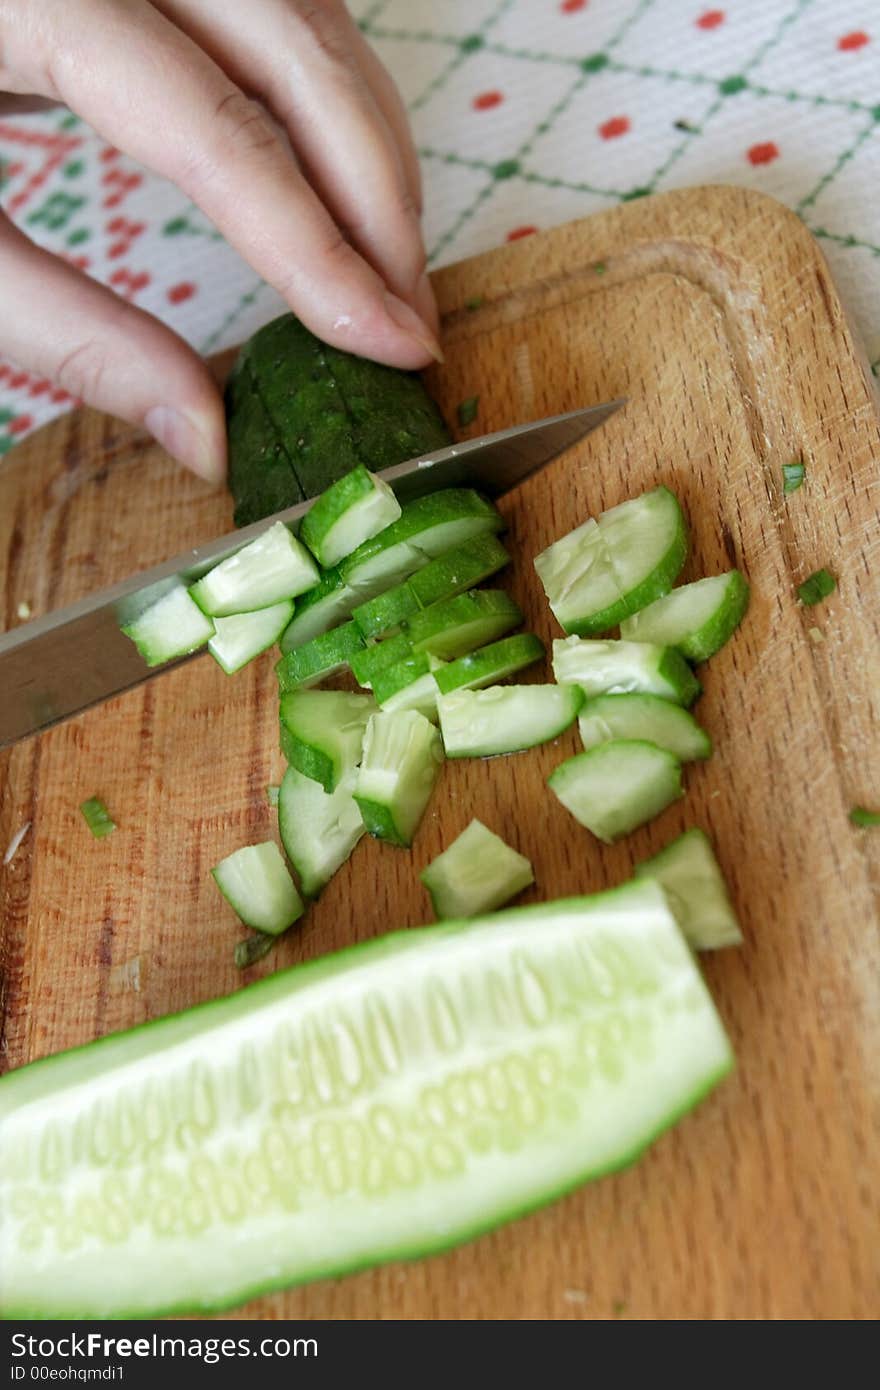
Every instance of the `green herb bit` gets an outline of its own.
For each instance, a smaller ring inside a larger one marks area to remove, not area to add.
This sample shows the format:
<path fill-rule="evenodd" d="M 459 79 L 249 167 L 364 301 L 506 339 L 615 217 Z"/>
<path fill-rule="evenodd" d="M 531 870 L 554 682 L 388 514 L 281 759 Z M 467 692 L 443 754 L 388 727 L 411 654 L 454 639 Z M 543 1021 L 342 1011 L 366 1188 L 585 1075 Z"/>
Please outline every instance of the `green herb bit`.
<path fill-rule="evenodd" d="M 868 828 L 880 826 L 880 811 L 873 811 L 861 806 L 857 806 L 851 809 L 849 816 L 850 821 L 855 825 L 861 828 Z"/>
<path fill-rule="evenodd" d="M 469 297 L 465 302 L 464 307 L 469 312 L 474 312 L 481 308 L 484 302 L 484 297 L 480 295 Z"/>
<path fill-rule="evenodd" d="M 457 418 L 460 426 L 465 427 L 471 424 L 475 419 L 478 412 L 479 396 L 475 395 L 464 400 L 458 405 L 457 412 Z"/>
<path fill-rule="evenodd" d="M 806 606 L 814 606 L 830 595 L 837 588 L 837 580 L 827 569 L 823 568 L 814 572 L 802 583 L 796 589 L 801 602 Z"/>
<path fill-rule="evenodd" d="M 601 276 L 605 274 L 607 270 L 607 263 L 600 261 L 595 263 L 592 268 L 594 273 Z"/>
<path fill-rule="evenodd" d="M 266 786 L 266 795 L 268 804 L 273 807 L 277 807 L 279 802 L 280 790 L 280 786 L 276 784 L 271 784 Z"/>
<path fill-rule="evenodd" d="M 788 495 L 798 490 L 802 485 L 805 479 L 805 465 L 799 461 L 795 461 L 782 466 L 783 482 L 783 495 Z"/>
<path fill-rule="evenodd" d="M 239 969 L 244 969 L 254 964 L 267 955 L 277 941 L 279 936 L 263 933 L 254 933 L 254 934 L 238 942 L 234 950 L 234 963 Z"/>
<path fill-rule="evenodd" d="M 92 797 L 83 802 L 80 807 L 81 812 L 94 838 L 103 838 L 109 834 L 117 828 L 115 823 L 110 816 L 105 803 L 98 797 Z"/>

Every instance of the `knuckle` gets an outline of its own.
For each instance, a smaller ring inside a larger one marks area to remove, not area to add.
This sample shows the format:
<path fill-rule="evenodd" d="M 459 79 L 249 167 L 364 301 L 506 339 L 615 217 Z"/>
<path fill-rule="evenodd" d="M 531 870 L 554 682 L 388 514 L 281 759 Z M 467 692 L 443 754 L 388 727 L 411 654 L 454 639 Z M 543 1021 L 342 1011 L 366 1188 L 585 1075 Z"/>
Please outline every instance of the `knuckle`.
<path fill-rule="evenodd" d="M 225 95 L 217 104 L 214 115 L 214 126 L 223 148 L 228 150 L 230 146 L 243 154 L 251 155 L 278 148 L 280 144 L 279 136 L 265 108 L 257 101 L 234 89 Z"/>
<path fill-rule="evenodd" d="M 97 338 L 89 338 L 78 344 L 65 353 L 56 364 L 52 375 L 61 387 L 72 395 L 93 402 L 101 398 L 103 385 L 109 364 L 105 345 Z"/>
<path fill-rule="evenodd" d="M 293 9 L 298 19 L 307 30 L 318 49 L 331 61 L 353 72 L 355 68 L 354 59 L 343 20 L 349 20 L 344 6 L 336 0 L 294 0 Z"/>

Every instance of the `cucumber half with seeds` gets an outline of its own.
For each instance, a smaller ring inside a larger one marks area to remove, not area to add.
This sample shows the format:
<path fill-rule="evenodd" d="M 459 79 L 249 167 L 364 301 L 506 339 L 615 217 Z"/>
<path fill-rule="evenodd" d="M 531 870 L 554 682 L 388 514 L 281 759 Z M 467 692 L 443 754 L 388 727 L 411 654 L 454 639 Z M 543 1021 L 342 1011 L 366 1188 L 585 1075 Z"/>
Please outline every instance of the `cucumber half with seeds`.
<path fill-rule="evenodd" d="M 363 649 L 363 640 L 355 622 L 349 622 L 316 637 L 309 642 L 283 655 L 275 667 L 281 692 L 312 686 L 347 667 L 355 655 Z"/>
<path fill-rule="evenodd" d="M 739 571 L 734 571 L 707 578 L 679 587 L 621 623 L 621 636 L 628 639 L 655 643 L 675 647 L 691 661 L 698 662 L 708 659 L 727 642 L 741 622 L 748 607 L 750 592 L 748 583 Z"/>
<path fill-rule="evenodd" d="M 609 844 L 651 819 L 682 795 L 680 763 L 670 752 L 651 743 L 633 740 L 602 743 L 565 761 L 549 776 L 548 785 L 569 812 L 598 838 Z"/>
<path fill-rule="evenodd" d="M 673 911 L 686 938 L 692 947 L 699 950 L 711 950 L 742 944 L 742 934 L 723 876 L 708 836 L 696 827 L 684 833 L 657 854 L 637 866 L 635 872 L 637 878 L 649 878 L 657 881 L 666 893 Z"/>
<path fill-rule="evenodd" d="M 711 755 L 712 745 L 710 738 L 689 712 L 668 700 L 650 694 L 608 694 L 587 700 L 579 716 L 579 732 L 585 750 L 615 739 L 648 741 L 667 749 L 681 761 L 705 759 Z"/>
<path fill-rule="evenodd" d="M 328 792 L 332 792 L 342 779 L 346 770 L 358 762 L 368 719 L 376 707 L 371 697 L 342 691 L 299 689 L 283 695 L 280 703 L 281 747 L 287 760 L 306 776 L 314 779 Z"/>
<path fill-rule="evenodd" d="M 323 491 L 301 522 L 300 537 L 324 568 L 332 567 L 401 516 L 401 507 L 389 485 L 360 465 Z"/>
<path fill-rule="evenodd" d="M 148 666 L 154 666 L 190 654 L 205 645 L 215 631 L 213 621 L 203 613 L 182 584 L 171 589 L 136 618 L 122 626 L 122 630 L 134 643 Z"/>
<path fill-rule="evenodd" d="M 333 792 L 327 794 L 317 781 L 300 773 L 295 767 L 289 767 L 282 780 L 278 800 L 279 830 L 285 850 L 298 875 L 303 893 L 310 897 L 316 897 L 337 871 L 348 859 L 365 831 L 363 820 L 352 795 L 357 775 L 356 761 L 352 761 L 344 770 Z"/>
<path fill-rule="evenodd" d="M 589 640 L 573 637 L 553 642 L 553 670 L 559 684 L 577 684 L 588 697 L 604 694 L 640 693 L 652 694 L 685 706 L 692 704 L 702 687 L 677 649 L 652 644 L 617 640 Z"/>
<path fill-rule="evenodd" d="M 575 686 L 540 685 L 507 685 L 478 690 L 461 689 L 438 697 L 437 707 L 447 757 L 485 757 L 516 752 L 544 743 L 561 735 L 574 721 L 583 702 L 582 692 Z"/>
<path fill-rule="evenodd" d="M 228 616 L 265 608 L 287 599 L 296 597 L 318 584 L 320 576 L 314 561 L 306 549 L 282 522 L 276 522 L 262 535 L 216 566 L 190 588 L 190 593 L 201 609 L 211 616 Z"/>
<path fill-rule="evenodd" d="M 422 871 L 420 878 L 430 894 L 435 914 L 439 919 L 470 917 L 498 909 L 534 882 L 534 874 L 530 861 L 509 846 L 478 819 L 474 819 L 454 841 Z"/>
<path fill-rule="evenodd" d="M 437 673 L 437 683 L 441 693 L 446 694 L 458 689 L 474 689 L 493 684 L 543 658 L 545 651 L 543 642 L 533 633 L 523 633 L 502 639 L 458 658 L 450 663 Z"/>
<path fill-rule="evenodd" d="M 294 600 L 286 600 L 267 608 L 214 620 L 214 632 L 208 642 L 208 650 L 227 674 L 233 674 L 254 658 L 275 644 L 291 620 L 294 612 Z"/>
<path fill-rule="evenodd" d="M 415 832 L 427 806 L 443 757 L 443 749 L 438 732 L 426 718 L 415 710 L 381 711 L 370 718 L 364 739 L 363 756 L 354 792 L 355 798 L 369 834 L 399 846 L 411 846 Z"/>
<path fill-rule="evenodd" d="M 304 906 L 281 854 L 273 840 L 256 845 L 243 847 L 223 859 L 212 871 L 217 886 L 243 922 L 254 929 L 267 934 L 276 935 L 288 929 L 303 914 Z"/>
<path fill-rule="evenodd" d="M 415 652 L 424 651 L 445 659 L 458 657 L 479 647 L 522 623 L 523 615 L 519 607 L 505 592 L 496 590 L 477 590 L 440 601 L 413 615 L 406 621 L 405 630 Z"/>

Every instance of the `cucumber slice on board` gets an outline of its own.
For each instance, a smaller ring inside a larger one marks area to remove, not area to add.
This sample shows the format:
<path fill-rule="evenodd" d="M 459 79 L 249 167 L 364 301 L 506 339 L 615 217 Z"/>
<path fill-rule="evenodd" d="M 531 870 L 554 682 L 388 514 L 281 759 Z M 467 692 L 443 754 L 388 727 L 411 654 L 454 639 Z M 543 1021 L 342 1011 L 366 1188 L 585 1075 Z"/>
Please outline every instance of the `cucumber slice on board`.
<path fill-rule="evenodd" d="M 566 632 L 581 635 L 599 635 L 670 590 L 684 563 L 688 550 L 687 530 L 680 504 L 672 492 L 662 486 L 608 510 L 596 520 L 591 519 L 538 555 L 534 562 L 553 613 Z"/>
<path fill-rule="evenodd" d="M 387 634 L 393 634 L 404 620 L 419 610 L 419 602 L 408 581 L 398 585 L 355 607 L 353 611 L 354 620 L 363 638 L 377 638 Z"/>
<path fill-rule="evenodd" d="M 634 693 L 652 694 L 685 706 L 690 706 L 701 692 L 701 686 L 681 654 L 674 648 L 621 640 L 588 640 L 572 637 L 553 641 L 553 670 L 559 684 L 578 684 L 587 696 Z"/>
<path fill-rule="evenodd" d="M 314 898 L 348 859 L 365 831 L 363 820 L 352 794 L 357 775 L 357 766 L 353 762 L 343 773 L 333 793 L 326 793 L 318 782 L 289 766 L 282 780 L 278 800 L 279 830 L 286 853 L 298 875 L 303 894 Z"/>
<path fill-rule="evenodd" d="M 155 666 L 198 650 L 208 642 L 215 630 L 212 620 L 203 613 L 183 585 L 177 585 L 143 612 L 140 616 L 122 626 L 122 630 L 134 643 L 148 666 Z"/>
<path fill-rule="evenodd" d="M 371 697 L 342 691 L 300 689 L 283 695 L 280 703 L 281 747 L 287 760 L 304 775 L 315 779 L 329 794 L 340 783 L 347 769 L 358 762 L 367 721 L 377 707 Z"/>
<path fill-rule="evenodd" d="M 651 819 L 682 795 L 680 762 L 668 751 L 645 741 L 621 740 L 601 744 L 562 763 L 550 776 L 547 784 L 570 813 L 599 839 L 609 844 Z"/>
<path fill-rule="evenodd" d="M 446 1249 L 553 1200 L 581 1183 L 629 1164 L 732 1069 L 733 1053 L 699 970 L 658 885 L 640 881 L 597 896 L 507 910 L 476 921 L 404 930 L 280 972 L 217 1001 L 21 1068 L 0 1078 L 0 1302 L 7 1317 L 90 1320 L 218 1310 L 284 1286 Z"/>
<path fill-rule="evenodd" d="M 636 641 L 644 641 L 675 647 L 690 660 L 696 662 L 708 659 L 727 642 L 742 620 L 748 608 L 750 592 L 748 583 L 739 571 L 736 570 L 679 587 L 622 622 L 620 628 L 622 637 Z"/>
<path fill-rule="evenodd" d="M 638 879 L 652 879 L 659 883 L 666 894 L 673 912 L 689 944 L 697 950 L 712 950 L 742 944 L 742 933 L 728 893 L 725 881 L 708 836 L 700 829 L 694 828 L 684 833 L 657 854 L 636 867 L 635 874 Z"/>
<path fill-rule="evenodd" d="M 510 556 L 496 536 L 489 534 L 469 540 L 435 559 L 411 577 L 409 584 L 418 601 L 420 607 L 424 608 L 472 588 L 508 564 Z"/>
<path fill-rule="evenodd" d="M 389 485 L 362 466 L 358 466 L 329 487 L 318 497 L 301 523 L 300 536 L 324 569 L 331 567 L 356 550 L 359 545 L 377 535 L 401 516 L 401 507 Z"/>
<path fill-rule="evenodd" d="M 474 689 L 493 684 L 543 658 L 545 651 L 544 643 L 534 634 L 524 633 L 508 637 L 460 657 L 450 663 L 437 673 L 437 683 L 441 693 L 446 694 L 458 689 Z"/>
<path fill-rule="evenodd" d="M 288 929 L 303 913 L 304 905 L 277 845 L 271 841 L 238 849 L 223 860 L 211 871 L 217 886 L 239 917 L 246 925 L 264 933 L 276 935 Z"/>
<path fill-rule="evenodd" d="M 208 641 L 208 650 L 225 672 L 231 675 L 276 643 L 292 618 L 294 610 L 294 600 L 285 600 L 267 608 L 214 620 L 214 633 Z"/>
<path fill-rule="evenodd" d="M 350 665 L 353 656 L 363 649 L 363 640 L 355 623 L 351 621 L 316 637 L 282 656 L 275 666 L 281 692 L 310 687 Z"/>
<path fill-rule="evenodd" d="M 364 739 L 363 756 L 353 794 L 370 835 L 401 847 L 409 847 L 429 801 L 443 758 L 443 748 L 438 732 L 426 718 L 415 710 L 381 711 L 370 718 Z"/>
<path fill-rule="evenodd" d="M 420 877 L 430 895 L 435 914 L 440 919 L 471 917 L 500 908 L 534 882 L 534 874 L 530 861 L 509 846 L 478 819 L 474 819 L 454 841 L 422 871 Z"/>
<path fill-rule="evenodd" d="M 285 599 L 293 598 L 318 584 L 320 576 L 312 556 L 282 522 L 276 522 L 262 535 L 216 566 L 190 588 L 190 593 L 201 609 L 211 616 L 230 616 L 269 607 Z"/>
<path fill-rule="evenodd" d="M 620 739 L 648 741 L 666 749 L 682 762 L 708 758 L 712 751 L 711 739 L 688 711 L 666 699 L 646 694 L 608 694 L 587 700 L 579 716 L 579 731 L 585 751 L 604 742 Z"/>
<path fill-rule="evenodd" d="M 434 672 L 443 664 L 425 652 L 411 654 L 400 662 L 377 673 L 373 685 L 374 697 L 381 708 L 386 710 L 405 709 L 416 709 L 433 723 L 437 722 L 436 700 L 439 692 Z"/>
<path fill-rule="evenodd" d="M 522 623 L 523 615 L 517 604 L 502 590 L 476 590 L 437 602 L 406 620 L 405 631 L 415 652 L 424 651 L 445 659 L 461 657 Z"/>
<path fill-rule="evenodd" d="M 370 689 L 375 677 L 380 671 L 401 661 L 412 654 L 412 645 L 406 633 L 400 632 L 392 637 L 379 641 L 372 641 L 351 656 L 351 669 L 359 685 Z"/>
<path fill-rule="evenodd" d="M 283 654 L 294 650 L 326 632 L 347 619 L 360 598 L 356 591 L 341 583 L 337 569 L 324 574 L 317 586 L 299 598 L 293 619 L 282 635 L 280 645 Z"/>
<path fill-rule="evenodd" d="M 447 757 L 486 757 L 520 751 L 546 742 L 559 736 L 573 723 L 583 702 L 583 695 L 577 686 L 542 685 L 507 685 L 475 691 L 461 689 L 438 697 L 437 708 Z"/>

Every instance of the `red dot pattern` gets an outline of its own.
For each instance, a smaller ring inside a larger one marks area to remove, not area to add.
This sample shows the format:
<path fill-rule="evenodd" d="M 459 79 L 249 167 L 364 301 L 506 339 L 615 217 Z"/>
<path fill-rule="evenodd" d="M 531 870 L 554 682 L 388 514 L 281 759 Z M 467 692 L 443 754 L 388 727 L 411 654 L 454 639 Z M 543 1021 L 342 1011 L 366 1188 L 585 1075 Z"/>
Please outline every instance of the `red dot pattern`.
<path fill-rule="evenodd" d="M 472 104 L 474 109 L 480 111 L 489 110 L 501 104 L 504 99 L 503 94 L 497 90 L 489 90 L 479 94 L 473 98 Z"/>
<path fill-rule="evenodd" d="M 631 128 L 631 123 L 629 117 L 622 115 L 618 115 L 607 120 L 598 127 L 598 132 L 602 139 L 606 140 L 620 137 L 628 133 Z"/>
<path fill-rule="evenodd" d="M 716 29 L 724 23 L 726 16 L 723 10 L 715 9 L 704 11 L 695 22 L 697 28 L 706 31 L 710 31 Z"/>
<path fill-rule="evenodd" d="M 509 242 L 513 242 L 534 234 L 539 230 L 535 225 L 524 225 L 513 228 L 507 233 L 506 240 Z"/>
<path fill-rule="evenodd" d="M 863 31 L 860 30 L 847 33 L 839 38 L 837 44 L 838 49 L 842 51 L 856 51 L 869 43 L 870 39 L 869 35 Z"/>
<path fill-rule="evenodd" d="M 189 299 L 195 294 L 197 289 L 196 285 L 190 282 L 181 282 L 167 289 L 167 298 L 171 304 L 178 304 L 184 302 Z"/>
<path fill-rule="evenodd" d="M 754 166 L 766 165 L 778 158 L 780 153 L 778 146 L 772 141 L 753 144 L 747 151 L 747 157 L 750 163 Z"/>
<path fill-rule="evenodd" d="M 586 8 L 587 0 L 562 0 L 559 7 L 562 13 L 567 14 L 575 13 L 581 11 Z"/>

